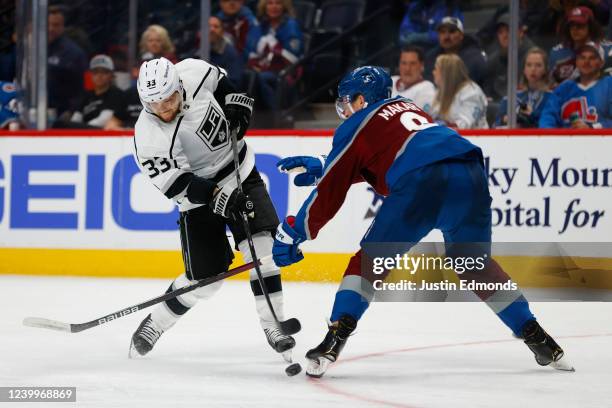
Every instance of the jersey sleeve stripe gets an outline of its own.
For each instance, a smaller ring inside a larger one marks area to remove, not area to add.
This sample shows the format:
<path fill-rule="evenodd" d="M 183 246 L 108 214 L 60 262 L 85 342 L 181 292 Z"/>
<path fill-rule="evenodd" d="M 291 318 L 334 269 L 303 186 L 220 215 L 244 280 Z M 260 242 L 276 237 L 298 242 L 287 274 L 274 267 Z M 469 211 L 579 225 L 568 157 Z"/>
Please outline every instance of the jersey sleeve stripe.
<path fill-rule="evenodd" d="M 198 86 L 195 91 L 193 95 L 193 97 L 194 99 L 209 75 L 212 69 L 212 67 L 211 65 Z"/>
<path fill-rule="evenodd" d="M 178 121 L 173 134 L 171 143 L 169 151 L 169 158 L 171 159 L 175 158 L 173 156 L 173 149 L 177 133 L 180 126 L 181 122 L 184 117 L 185 116 L 181 116 L 178 120 Z"/>
<path fill-rule="evenodd" d="M 135 152 L 135 156 L 138 157 L 138 152 L 136 140 L 136 136 L 134 133 L 133 140 Z"/>
<path fill-rule="evenodd" d="M 215 65 L 216 70 L 217 68 L 218 74 L 218 81 L 219 81 L 224 77 L 226 76 L 224 72 L 220 67 Z"/>
<path fill-rule="evenodd" d="M 175 179 L 171 186 L 167 189 L 165 193 L 164 193 L 167 198 L 171 199 L 178 195 L 186 189 L 194 176 L 193 173 L 182 173 Z"/>
<path fill-rule="evenodd" d="M 414 132 L 408 137 L 401 147 L 397 152 L 394 158 L 393 162 L 395 162 L 404 152 L 407 147 L 408 143 L 413 139 L 416 133 L 417 132 Z"/>

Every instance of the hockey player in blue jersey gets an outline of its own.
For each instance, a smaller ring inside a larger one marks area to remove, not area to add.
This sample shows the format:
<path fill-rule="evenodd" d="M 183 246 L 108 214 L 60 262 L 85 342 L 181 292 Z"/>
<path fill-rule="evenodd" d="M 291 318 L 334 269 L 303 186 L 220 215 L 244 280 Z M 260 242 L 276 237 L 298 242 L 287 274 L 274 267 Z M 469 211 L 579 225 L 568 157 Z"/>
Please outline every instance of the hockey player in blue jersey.
<path fill-rule="evenodd" d="M 361 67 L 346 75 L 339 85 L 337 107 L 339 115 L 346 120 L 336 130 L 331 151 L 325 160 L 304 156 L 290 157 L 279 161 L 279 167 L 283 172 L 302 167 L 307 171 L 294 181 L 299 185 L 317 184 L 294 218 L 289 217 L 278 227 L 273 249 L 274 262 L 281 267 L 304 259 L 298 245 L 316 237 L 319 231 L 336 213 L 344 201 L 351 184 L 366 181 L 386 199 L 361 242 L 361 248 L 351 259 L 336 295 L 327 333 L 323 341 L 305 355 L 310 361 L 307 374 L 314 377 L 322 376 L 330 363 L 337 360 L 349 336 L 368 307 L 374 295 L 372 267 L 374 258 L 388 251 L 390 256 L 403 254 L 433 229 L 442 230 L 445 240 L 447 257 L 484 254 L 487 260 L 483 270 L 468 270 L 459 276 L 461 280 L 495 283 L 507 282 L 511 279 L 490 256 L 491 228 L 491 203 L 481 150 L 451 129 L 434 123 L 430 116 L 409 100 L 401 97 L 390 98 L 391 79 L 383 69 L 376 67 Z M 519 289 L 499 291 L 474 291 L 519 338 L 523 339 L 540 365 L 551 365 L 556 368 L 572 370 L 570 366 L 561 361 L 564 352 L 537 322 Z"/>
<path fill-rule="evenodd" d="M 592 42 L 588 42 L 577 50 L 576 59 L 576 66 L 580 76 L 575 79 L 568 79 L 556 88 L 544 107 L 539 123 L 540 128 L 555 128 L 559 127 L 570 128 L 612 128 L 612 77 L 601 74 L 605 59 L 603 47 Z"/>

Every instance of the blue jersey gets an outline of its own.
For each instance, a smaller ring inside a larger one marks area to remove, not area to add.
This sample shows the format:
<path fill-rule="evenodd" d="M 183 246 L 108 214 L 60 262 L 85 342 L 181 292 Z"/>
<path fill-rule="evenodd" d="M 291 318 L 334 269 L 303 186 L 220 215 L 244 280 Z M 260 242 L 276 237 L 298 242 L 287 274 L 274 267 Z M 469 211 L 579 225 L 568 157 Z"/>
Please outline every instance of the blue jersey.
<path fill-rule="evenodd" d="M 557 44 L 551 51 L 549 55 L 549 70 L 551 77 L 555 82 L 560 83 L 567 79 L 576 78 L 578 74 L 575 63 L 576 57 L 574 49 L 565 44 Z M 606 40 L 605 40 L 598 44 L 604 49 L 604 65 L 607 65 L 609 57 L 612 55 L 612 43 Z"/>
<path fill-rule="evenodd" d="M 0 129 L 6 128 L 10 122 L 18 121 L 17 100 L 17 93 L 15 85 L 13 83 L 0 81 Z"/>
<path fill-rule="evenodd" d="M 450 16 L 455 17 L 463 22 L 464 18 L 460 9 L 457 5 L 450 7 L 447 4 L 448 2 L 444 0 L 436 0 L 427 2 L 410 2 L 406 7 L 406 11 L 400 26 L 400 43 L 407 43 L 412 38 L 421 40 L 421 42 L 427 42 L 434 44 L 438 42 L 438 36 L 437 27 L 444 17 Z M 414 36 L 414 34 L 421 34 L 421 36 Z"/>
<path fill-rule="evenodd" d="M 538 126 L 542 128 L 571 127 L 572 118 L 580 119 L 593 128 L 612 128 L 612 77 L 605 76 L 585 87 L 574 80 L 567 80 L 557 87 L 544 107 Z"/>
<path fill-rule="evenodd" d="M 278 27 L 272 28 L 267 20 L 263 20 L 253 33 L 256 38 L 249 41 L 255 47 L 249 50 L 249 64 L 256 67 L 260 70 L 266 71 L 269 70 L 277 72 L 287 66 L 297 62 L 303 53 L 303 35 L 300 28 L 299 23 L 296 19 L 285 16 Z"/>
<path fill-rule="evenodd" d="M 517 113 L 521 105 L 529 107 L 531 110 L 531 114 L 525 117 L 523 122 L 519 122 L 520 127 L 537 127 L 542 113 L 545 106 L 552 93 L 549 91 L 531 91 L 525 90 L 517 92 L 516 105 Z M 507 97 L 505 97 L 501 100 L 494 127 L 497 127 L 507 125 L 507 121 L 503 119 L 507 114 Z"/>
<path fill-rule="evenodd" d="M 430 116 L 404 97 L 396 97 L 375 103 L 355 113 L 336 130 L 333 138 L 332 149 L 327 158 L 323 171 L 323 175 L 318 184 L 296 215 L 295 230 L 309 239 L 314 239 L 320 229 L 334 216 L 341 206 L 351 185 L 364 181 L 368 183 L 381 195 L 388 195 L 401 177 L 413 170 L 451 158 L 463 158 L 467 160 L 482 160 L 482 154 L 479 148 L 449 128 L 435 124 Z"/>
<path fill-rule="evenodd" d="M 259 23 L 251 10 L 246 6 L 242 6 L 237 14 L 231 16 L 224 13 L 223 11 L 219 11 L 216 16 L 222 21 L 225 32 L 231 36 L 234 42 L 234 46 L 245 61 L 248 59 L 248 50 L 255 48 L 258 37 L 258 29 Z"/>

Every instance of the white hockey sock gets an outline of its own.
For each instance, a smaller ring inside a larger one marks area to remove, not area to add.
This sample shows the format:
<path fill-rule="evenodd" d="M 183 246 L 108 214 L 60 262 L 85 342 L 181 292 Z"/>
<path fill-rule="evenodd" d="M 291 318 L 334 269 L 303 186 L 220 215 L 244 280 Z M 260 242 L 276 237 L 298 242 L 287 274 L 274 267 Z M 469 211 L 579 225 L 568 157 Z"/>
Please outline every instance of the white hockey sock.
<path fill-rule="evenodd" d="M 151 314 L 152 319 L 163 331 L 167 330 L 174 325 L 179 318 L 183 315 L 200 300 L 205 300 L 211 298 L 219 289 L 222 285 L 222 280 L 212 284 L 204 286 L 192 291 L 176 297 L 161 304 L 156 307 Z M 173 283 L 170 289 L 175 290 L 196 282 L 186 278 L 185 274 L 181 274 Z"/>
<path fill-rule="evenodd" d="M 271 259 L 260 266 L 260 269 L 275 312 L 279 320 L 284 320 L 283 295 L 280 278 L 280 270 Z M 250 276 L 251 285 L 255 296 L 255 303 L 257 312 L 260 318 L 260 322 L 263 328 L 269 328 L 274 326 L 274 320 L 271 312 L 263 295 L 259 284 L 257 274 L 255 269 L 250 269 Z M 269 232 L 263 232 L 253 235 L 253 241 L 257 255 L 259 259 L 272 254 L 273 238 Z M 251 262 L 252 258 L 247 240 L 243 240 L 238 246 L 246 263 Z"/>
<path fill-rule="evenodd" d="M 151 314 L 151 318 L 156 325 L 161 329 L 165 331 L 172 327 L 181 316 L 173 313 L 167 306 L 164 302 L 155 307 L 155 308 Z"/>
<path fill-rule="evenodd" d="M 268 328 L 276 327 L 272 314 L 268 306 L 264 296 L 256 296 L 255 299 L 256 309 L 258 314 L 260 318 L 260 323 L 263 329 Z M 283 296 L 282 292 L 277 292 L 270 295 L 270 299 L 275 312 L 277 316 L 280 321 L 284 320 L 284 309 Z"/>

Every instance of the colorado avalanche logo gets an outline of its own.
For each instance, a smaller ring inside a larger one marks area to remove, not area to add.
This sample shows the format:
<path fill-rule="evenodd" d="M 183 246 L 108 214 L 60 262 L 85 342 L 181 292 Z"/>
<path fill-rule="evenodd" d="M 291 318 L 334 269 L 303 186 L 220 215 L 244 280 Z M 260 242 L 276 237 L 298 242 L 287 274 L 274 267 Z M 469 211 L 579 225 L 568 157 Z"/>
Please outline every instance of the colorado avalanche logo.
<path fill-rule="evenodd" d="M 577 115 L 578 118 L 586 122 L 590 123 L 594 123 L 598 122 L 598 116 L 597 112 L 596 107 L 592 106 L 588 106 L 587 98 L 583 96 L 582 97 L 576 98 L 571 99 L 562 106 L 561 111 L 561 117 L 564 123 L 570 123 L 573 115 Z"/>

